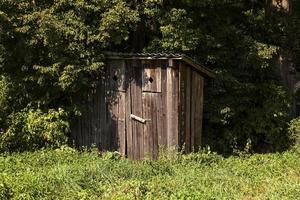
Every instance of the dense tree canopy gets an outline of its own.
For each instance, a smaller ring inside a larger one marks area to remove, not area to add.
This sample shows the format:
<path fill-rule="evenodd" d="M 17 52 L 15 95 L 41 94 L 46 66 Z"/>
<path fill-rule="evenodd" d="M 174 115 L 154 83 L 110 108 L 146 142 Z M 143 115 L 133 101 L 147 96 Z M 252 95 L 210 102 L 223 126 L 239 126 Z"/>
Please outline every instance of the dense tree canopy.
<path fill-rule="evenodd" d="M 0 6 L 0 148 L 14 150 L 18 145 L 34 135 L 32 130 L 50 133 L 45 137 L 39 137 L 37 142 L 30 140 L 34 144 L 41 146 L 53 144 L 57 145 L 61 134 L 68 134 L 70 124 L 79 112 L 72 97 L 81 91 L 93 87 L 102 76 L 103 51 L 132 52 L 169 52 L 184 53 L 198 60 L 216 72 L 218 78 L 208 84 L 205 109 L 205 131 L 207 142 L 217 150 L 230 153 L 233 149 L 242 149 L 249 145 L 254 151 L 279 150 L 287 146 L 286 124 L 289 117 L 291 95 L 282 82 L 276 66 L 276 56 L 281 52 L 290 52 L 295 59 L 299 53 L 299 17 L 297 8 L 287 16 L 283 15 L 281 10 L 271 9 L 269 5 L 262 1 L 232 0 L 187 0 L 183 1 L 171 0 L 60 0 L 17 0 L 1 0 Z M 49 130 L 48 121 L 54 122 L 54 130 Z M 39 118 L 40 122 L 32 123 L 32 116 Z M 30 122 L 34 127 L 27 127 Z M 295 64 L 300 62 L 294 59 Z"/>

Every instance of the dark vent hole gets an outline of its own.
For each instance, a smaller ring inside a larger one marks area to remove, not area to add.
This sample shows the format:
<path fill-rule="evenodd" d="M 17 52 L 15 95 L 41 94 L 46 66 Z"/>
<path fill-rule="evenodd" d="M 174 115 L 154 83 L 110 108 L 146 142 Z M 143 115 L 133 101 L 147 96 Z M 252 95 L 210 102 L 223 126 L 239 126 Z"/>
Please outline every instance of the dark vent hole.
<path fill-rule="evenodd" d="M 119 80 L 118 79 L 118 78 L 115 74 L 112 79 L 115 81 Z"/>
<path fill-rule="evenodd" d="M 154 80 L 151 76 L 149 79 L 150 84 L 151 83 L 155 82 L 154 81 Z"/>

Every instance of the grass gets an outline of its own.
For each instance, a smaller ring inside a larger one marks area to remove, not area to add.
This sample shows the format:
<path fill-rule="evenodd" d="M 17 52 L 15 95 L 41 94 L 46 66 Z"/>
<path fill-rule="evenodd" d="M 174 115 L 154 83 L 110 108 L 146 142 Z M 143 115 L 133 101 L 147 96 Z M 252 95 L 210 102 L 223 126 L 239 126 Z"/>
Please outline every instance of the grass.
<path fill-rule="evenodd" d="M 157 161 L 146 160 L 137 162 L 121 158 L 116 154 L 110 153 L 100 157 L 96 151 L 82 153 L 69 148 L 64 148 L 56 150 L 45 150 L 16 154 L 0 155 L 0 199 L 110 199 L 246 199 L 300 199 L 300 153 L 296 151 L 290 151 L 283 153 L 224 158 L 218 155 L 208 152 L 186 155 L 165 154 Z"/>

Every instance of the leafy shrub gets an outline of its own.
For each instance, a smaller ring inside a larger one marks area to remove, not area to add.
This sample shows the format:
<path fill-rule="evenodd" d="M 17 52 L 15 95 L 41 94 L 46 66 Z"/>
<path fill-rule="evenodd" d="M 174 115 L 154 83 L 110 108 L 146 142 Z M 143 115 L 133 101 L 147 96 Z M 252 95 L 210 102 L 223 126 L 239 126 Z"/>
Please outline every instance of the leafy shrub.
<path fill-rule="evenodd" d="M 207 98 L 205 117 L 204 138 L 209 146 L 216 151 L 228 154 L 236 153 L 233 151 L 244 151 L 245 149 L 250 152 L 268 152 L 281 151 L 285 149 L 289 146 L 289 137 L 286 127 L 289 118 L 288 111 L 289 111 L 290 99 L 284 88 L 276 83 L 259 83 L 256 85 L 252 83 L 245 83 L 241 81 L 237 84 L 235 78 L 230 79 L 228 76 L 223 76 L 224 79 L 214 84 L 223 84 L 214 86 L 219 88 L 224 87 L 224 93 L 215 92 L 219 89 L 211 88 L 206 90 L 207 92 L 216 93 Z M 218 103 L 213 102 L 211 98 L 218 95 Z M 229 91 L 231 95 L 225 96 Z M 222 108 L 222 104 L 228 105 Z"/>
<path fill-rule="evenodd" d="M 0 132 L 5 120 L 5 115 L 9 109 L 8 99 L 9 97 L 8 92 L 9 94 L 9 87 L 11 87 L 11 85 L 10 85 L 5 77 L 0 75 Z"/>
<path fill-rule="evenodd" d="M 216 164 L 223 160 L 223 157 L 214 152 L 211 152 L 209 148 L 207 150 L 205 149 L 197 153 L 191 153 L 186 155 L 182 155 L 182 157 L 183 163 L 187 163 L 193 161 L 203 165 L 209 165 Z"/>
<path fill-rule="evenodd" d="M 48 110 L 48 112 L 44 112 L 39 109 L 35 110 L 31 109 L 25 109 L 20 112 L 13 114 L 9 118 L 9 128 L 3 132 L 0 136 L 0 146 L 2 150 L 12 151 L 13 150 L 22 151 L 27 150 L 31 150 L 43 147 L 57 147 L 67 143 L 67 134 L 70 130 L 70 126 L 68 120 L 68 113 L 62 109 L 55 110 L 53 109 Z"/>
<path fill-rule="evenodd" d="M 290 137 L 297 148 L 300 144 L 300 117 L 299 117 L 297 118 L 296 118 L 290 121 L 288 129 Z"/>
<path fill-rule="evenodd" d="M 3 200 L 8 200 L 12 198 L 13 194 L 12 190 L 11 189 L 4 181 L 4 180 L 5 179 L 0 176 L 0 199 Z M 1 178 L 3 179 L 2 181 L 1 182 Z"/>
<path fill-rule="evenodd" d="M 122 159 L 121 158 L 121 154 L 119 152 L 115 151 L 116 152 L 105 152 L 102 156 L 103 159 L 116 160 Z"/>

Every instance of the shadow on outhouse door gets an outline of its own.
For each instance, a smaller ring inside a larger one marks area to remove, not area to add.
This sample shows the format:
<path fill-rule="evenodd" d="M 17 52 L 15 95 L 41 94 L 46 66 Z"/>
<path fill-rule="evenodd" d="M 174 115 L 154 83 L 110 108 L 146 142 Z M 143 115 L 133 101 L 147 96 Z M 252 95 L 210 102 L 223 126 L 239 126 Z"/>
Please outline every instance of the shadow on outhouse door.
<path fill-rule="evenodd" d="M 110 134 L 111 142 L 110 146 L 114 149 L 119 151 L 122 155 L 126 155 L 126 144 L 125 119 L 126 111 L 125 107 L 126 99 L 126 92 L 127 88 L 125 82 L 125 75 L 126 69 L 125 62 L 121 60 L 113 60 L 109 62 L 109 84 L 110 92 L 108 96 L 109 110 L 110 110 L 111 120 L 108 120 L 108 125 Z"/>
<path fill-rule="evenodd" d="M 129 158 L 137 159 L 150 158 L 154 158 L 154 159 L 158 157 L 159 144 L 158 139 L 159 125 L 161 122 L 161 111 L 160 107 L 162 103 L 161 92 L 161 68 L 153 62 L 147 61 L 136 61 L 132 63 L 131 72 L 132 78 L 130 86 L 130 98 L 131 104 L 129 119 L 127 127 L 127 154 Z"/>
<path fill-rule="evenodd" d="M 161 67 L 154 61 L 130 60 L 114 60 L 109 63 L 110 89 L 111 93 L 109 99 L 109 108 L 112 120 L 110 125 L 109 125 L 114 148 L 119 151 L 122 155 L 127 155 L 130 159 L 157 158 L 158 156 L 159 145 L 158 136 L 162 130 L 162 114 L 161 110 L 162 104 L 162 76 Z"/>

